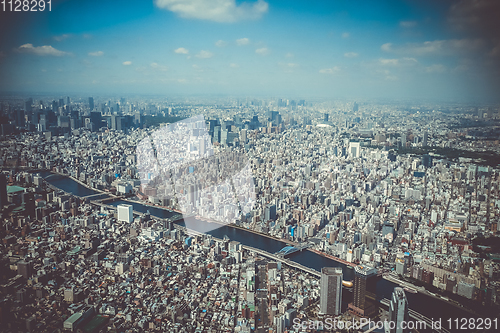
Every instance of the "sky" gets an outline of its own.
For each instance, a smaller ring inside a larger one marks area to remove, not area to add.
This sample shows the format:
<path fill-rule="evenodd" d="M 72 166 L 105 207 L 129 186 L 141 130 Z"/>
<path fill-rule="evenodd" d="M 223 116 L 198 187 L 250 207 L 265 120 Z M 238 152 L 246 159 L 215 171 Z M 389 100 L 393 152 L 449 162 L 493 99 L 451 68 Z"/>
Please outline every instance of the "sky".
<path fill-rule="evenodd" d="M 0 11 L 0 93 L 121 94 L 164 94 L 254 96 L 297 98 L 373 98 L 418 99 L 476 102 L 498 102 L 500 95 L 500 0 L 381 0 L 377 1 L 251 0 L 246 2 L 231 0 L 149 0 L 133 1 L 85 0 L 52 0 L 50 10 L 26 12 Z"/>

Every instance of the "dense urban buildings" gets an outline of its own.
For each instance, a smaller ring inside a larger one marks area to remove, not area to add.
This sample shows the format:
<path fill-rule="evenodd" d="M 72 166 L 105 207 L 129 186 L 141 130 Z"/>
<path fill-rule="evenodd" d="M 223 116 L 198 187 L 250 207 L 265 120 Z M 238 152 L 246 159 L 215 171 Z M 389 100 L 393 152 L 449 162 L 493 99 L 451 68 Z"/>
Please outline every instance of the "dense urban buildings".
<path fill-rule="evenodd" d="M 430 326 L 435 318 L 452 319 L 462 316 L 493 318 L 499 306 L 498 226 L 500 213 L 499 113 L 490 107 L 422 104 L 384 104 L 373 101 L 341 102 L 275 99 L 180 100 L 74 96 L 56 96 L 40 98 L 3 98 L 0 103 L 2 118 L 0 148 L 0 202 L 2 209 L 1 321 L 7 332 L 68 330 L 132 332 L 154 331 L 171 332 L 303 332 L 295 323 L 323 323 L 328 319 L 361 324 L 367 319 L 396 322 L 423 320 Z"/>

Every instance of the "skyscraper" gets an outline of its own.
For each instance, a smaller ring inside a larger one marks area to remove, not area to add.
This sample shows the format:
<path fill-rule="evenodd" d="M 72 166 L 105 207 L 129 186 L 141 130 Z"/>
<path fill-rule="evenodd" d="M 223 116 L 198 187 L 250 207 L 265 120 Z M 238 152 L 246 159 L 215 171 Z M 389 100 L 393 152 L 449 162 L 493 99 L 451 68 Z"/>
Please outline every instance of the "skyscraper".
<path fill-rule="evenodd" d="M 89 97 L 89 109 L 92 111 L 94 108 L 94 101 L 93 97 Z"/>
<path fill-rule="evenodd" d="M 93 112 L 91 112 L 90 116 L 90 120 L 93 126 L 93 131 L 98 131 L 99 129 L 102 125 L 102 117 L 101 112 L 97 111 Z"/>
<path fill-rule="evenodd" d="M 338 316 L 341 312 L 342 288 L 342 283 L 343 275 L 341 267 L 324 267 L 321 272 L 320 291 L 320 313 L 322 314 L 333 315 Z"/>
<path fill-rule="evenodd" d="M 367 266 L 355 266 L 355 274 L 354 289 L 353 302 L 349 304 L 349 311 L 358 316 L 369 317 L 376 313 L 375 289 L 377 270 L 378 269 Z"/>
<path fill-rule="evenodd" d="M 389 306 L 389 315 L 390 321 L 395 323 L 394 328 L 390 328 L 390 333 L 404 333 L 408 332 L 408 329 L 402 329 L 402 322 L 408 322 L 408 305 L 406 297 L 403 288 L 399 287 L 395 287 L 392 296 Z"/>
<path fill-rule="evenodd" d="M 422 144 L 425 148 L 428 144 L 428 132 L 426 131 L 424 131 L 423 138 L 423 144 Z"/>

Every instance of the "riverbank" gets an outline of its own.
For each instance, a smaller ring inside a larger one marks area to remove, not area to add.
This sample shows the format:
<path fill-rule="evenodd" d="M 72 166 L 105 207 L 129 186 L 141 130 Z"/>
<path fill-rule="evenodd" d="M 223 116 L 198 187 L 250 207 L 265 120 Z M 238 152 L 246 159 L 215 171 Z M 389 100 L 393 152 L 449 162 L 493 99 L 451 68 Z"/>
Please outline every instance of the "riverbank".
<path fill-rule="evenodd" d="M 409 288 L 414 290 L 425 295 L 445 302 L 448 304 L 465 311 L 476 316 L 479 316 L 479 314 L 472 310 L 464 307 L 449 298 L 438 295 L 427 290 L 422 286 L 416 286 L 409 282 L 401 280 L 397 277 L 390 273 L 383 275 L 383 278 L 391 282 L 399 285 L 404 288 Z"/>

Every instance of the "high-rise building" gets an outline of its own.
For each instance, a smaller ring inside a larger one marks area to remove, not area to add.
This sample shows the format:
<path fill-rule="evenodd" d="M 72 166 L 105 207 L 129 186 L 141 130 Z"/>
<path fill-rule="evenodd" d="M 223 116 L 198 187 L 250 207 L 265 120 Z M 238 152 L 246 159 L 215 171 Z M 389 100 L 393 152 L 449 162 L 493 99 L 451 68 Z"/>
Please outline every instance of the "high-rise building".
<path fill-rule="evenodd" d="M 101 112 L 97 111 L 93 111 L 95 112 L 91 112 L 90 117 L 90 122 L 91 122 L 93 127 L 93 131 L 97 131 L 102 125 L 102 117 Z"/>
<path fill-rule="evenodd" d="M 322 116 L 324 116 L 324 122 L 328 122 L 329 120 L 329 115 L 330 114 L 326 113 Z"/>
<path fill-rule="evenodd" d="M 426 131 L 424 131 L 423 136 L 423 141 L 422 145 L 425 147 L 429 146 L 428 145 L 428 132 Z"/>
<path fill-rule="evenodd" d="M 118 205 L 117 207 L 118 217 L 118 221 L 124 221 L 129 223 L 133 222 L 133 206 L 131 205 Z"/>
<path fill-rule="evenodd" d="M 403 322 L 407 323 L 409 318 L 408 315 L 408 303 L 403 288 L 399 287 L 395 287 L 392 296 L 389 306 L 389 315 L 390 321 L 394 323 L 393 328 L 390 329 L 390 333 L 405 333 L 409 331 L 403 323 Z"/>
<path fill-rule="evenodd" d="M 401 144 L 402 148 L 405 148 L 406 146 L 406 134 L 404 133 L 402 134 L 401 135 Z"/>
<path fill-rule="evenodd" d="M 353 112 L 357 112 L 359 110 L 359 106 L 358 106 L 357 102 L 354 102 L 353 108 Z"/>
<path fill-rule="evenodd" d="M 247 131 L 246 129 L 242 129 L 240 132 L 240 142 L 243 144 L 245 144 L 247 140 Z"/>
<path fill-rule="evenodd" d="M 271 206 L 267 206 L 265 210 L 265 221 L 274 220 L 276 219 L 276 205 L 269 205 Z"/>
<path fill-rule="evenodd" d="M 349 311 L 358 316 L 365 317 L 369 317 L 376 313 L 375 286 L 376 283 L 377 269 L 367 266 L 355 266 L 355 272 L 354 289 L 353 302 L 349 304 Z"/>
<path fill-rule="evenodd" d="M 338 267 L 325 267 L 321 269 L 320 292 L 320 313 L 322 314 L 333 315 L 338 316 L 341 312 L 342 288 L 342 283 L 343 275 L 342 268 Z"/>
<path fill-rule="evenodd" d="M 349 156 L 352 158 L 356 158 L 360 157 L 361 153 L 361 149 L 360 144 L 359 142 L 350 142 L 349 145 Z"/>
<path fill-rule="evenodd" d="M 424 167 L 432 167 L 432 157 L 428 154 L 424 154 L 423 156 L 422 154 L 421 162 Z"/>
<path fill-rule="evenodd" d="M 91 111 L 94 110 L 94 101 L 93 97 L 89 97 L 89 108 Z"/>

